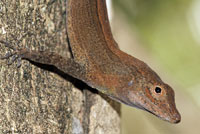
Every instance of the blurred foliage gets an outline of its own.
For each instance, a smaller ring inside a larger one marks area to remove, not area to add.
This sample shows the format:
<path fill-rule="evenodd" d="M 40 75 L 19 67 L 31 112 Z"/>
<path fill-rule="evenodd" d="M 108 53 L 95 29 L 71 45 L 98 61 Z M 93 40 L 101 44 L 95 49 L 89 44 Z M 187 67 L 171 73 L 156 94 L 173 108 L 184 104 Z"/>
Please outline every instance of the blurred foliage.
<path fill-rule="evenodd" d="M 160 70 L 166 70 L 165 74 L 169 76 L 176 86 L 181 88 L 175 90 L 176 94 L 176 104 L 182 116 L 182 120 L 180 124 L 176 125 L 168 124 L 164 122 L 160 122 L 150 116 L 144 117 L 142 111 L 132 109 L 123 105 L 122 108 L 122 129 L 124 134 L 135 134 L 133 133 L 147 134 L 151 133 L 158 134 L 199 134 L 200 128 L 198 127 L 200 118 L 198 103 L 200 107 L 200 96 L 199 98 L 200 90 L 200 43 L 200 0 L 136 0 L 113 0 L 115 15 L 119 17 L 118 13 L 122 14 L 120 18 L 126 20 L 133 31 L 137 33 L 140 41 L 139 45 L 143 45 L 153 56 L 160 64 L 158 65 L 164 68 Z"/>
<path fill-rule="evenodd" d="M 168 0 L 164 1 L 158 0 L 113 0 L 114 8 L 115 6 L 116 11 L 120 11 L 124 13 L 128 22 L 133 29 L 133 30 L 138 32 L 143 43 L 142 44 L 149 49 L 153 55 L 161 64 L 170 73 L 173 78 L 177 79 L 180 84 L 188 89 L 193 86 L 199 84 L 200 78 L 200 71 L 199 67 L 200 65 L 200 61 L 198 57 L 200 57 L 200 45 L 195 41 L 190 29 L 189 24 L 188 18 L 190 18 L 190 12 L 191 4 L 195 1 L 191 0 Z"/>

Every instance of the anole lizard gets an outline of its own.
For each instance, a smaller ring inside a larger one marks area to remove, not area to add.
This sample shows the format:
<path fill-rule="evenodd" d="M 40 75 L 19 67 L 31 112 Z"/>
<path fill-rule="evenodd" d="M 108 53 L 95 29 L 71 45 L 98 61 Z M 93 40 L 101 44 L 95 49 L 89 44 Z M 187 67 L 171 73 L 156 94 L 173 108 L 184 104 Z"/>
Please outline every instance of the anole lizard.
<path fill-rule="evenodd" d="M 127 105 L 147 111 L 162 119 L 172 123 L 180 123 L 181 117 L 175 105 L 174 92 L 170 86 L 164 83 L 156 73 L 146 64 L 138 59 L 131 56 L 125 53 L 120 50 L 112 35 L 108 18 L 105 0 L 67 0 L 67 29 L 70 45 L 72 52 L 73 58 L 65 58 L 53 52 L 41 51 L 35 51 L 22 48 L 13 49 L 13 53 L 9 54 L 1 58 L 4 59 L 15 57 L 11 59 L 24 59 L 44 64 L 53 65 L 64 72 L 84 82 L 90 86 L 102 92 L 112 98 Z M 1 41 L 6 46 L 12 48 L 9 44 Z"/>

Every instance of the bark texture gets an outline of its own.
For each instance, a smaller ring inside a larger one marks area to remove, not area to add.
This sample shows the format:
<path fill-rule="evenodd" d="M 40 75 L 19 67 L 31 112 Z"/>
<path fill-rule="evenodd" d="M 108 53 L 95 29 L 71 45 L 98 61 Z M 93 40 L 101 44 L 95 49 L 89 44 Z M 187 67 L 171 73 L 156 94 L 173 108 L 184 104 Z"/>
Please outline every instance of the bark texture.
<path fill-rule="evenodd" d="M 22 61 L 22 66 L 19 68 L 16 67 L 16 63 L 8 66 L 5 61 L 0 61 L 0 133 L 6 134 L 10 133 L 31 134 L 29 133 L 38 134 L 42 133 L 49 134 L 100 134 L 120 134 L 120 105 L 114 101 L 99 93 L 94 89 L 89 88 L 83 83 L 79 81 L 60 73 L 50 66 L 32 64 L 27 61 Z M 66 32 L 66 0 L 0 0 L 0 40 L 9 42 L 14 46 L 26 47 L 37 50 L 41 49 L 56 52 L 63 56 L 70 56 L 70 51 L 69 53 Z M 0 47 L 0 55 L 5 55 L 9 50 L 1 44 Z"/>

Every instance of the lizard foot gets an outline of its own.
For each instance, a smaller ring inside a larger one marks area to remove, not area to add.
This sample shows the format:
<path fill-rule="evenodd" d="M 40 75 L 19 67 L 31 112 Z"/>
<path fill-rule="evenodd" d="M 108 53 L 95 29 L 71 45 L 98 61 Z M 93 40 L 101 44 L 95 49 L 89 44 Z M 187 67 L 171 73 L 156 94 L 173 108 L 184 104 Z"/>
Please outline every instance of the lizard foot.
<path fill-rule="evenodd" d="M 14 63 L 16 60 L 17 62 L 17 67 L 19 68 L 21 65 L 21 54 L 19 53 L 19 49 L 17 49 L 11 46 L 8 42 L 2 41 L 0 41 L 0 43 L 6 45 L 4 46 L 14 51 L 12 52 L 10 52 L 10 51 L 5 54 L 5 56 L 1 56 L 0 59 L 2 60 L 6 59 L 10 59 L 7 64 L 10 65 Z"/>

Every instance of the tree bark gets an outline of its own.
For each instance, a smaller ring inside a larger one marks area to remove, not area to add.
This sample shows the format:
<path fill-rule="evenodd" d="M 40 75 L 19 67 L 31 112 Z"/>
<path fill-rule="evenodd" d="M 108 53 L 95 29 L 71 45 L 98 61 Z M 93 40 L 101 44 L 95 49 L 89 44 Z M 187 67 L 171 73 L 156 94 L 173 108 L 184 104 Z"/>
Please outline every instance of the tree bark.
<path fill-rule="evenodd" d="M 33 64 L 27 61 L 22 61 L 22 66 L 19 68 L 15 67 L 17 63 L 8 66 L 5 61 L 0 61 L 0 133 L 18 133 L 22 134 L 29 133 L 40 134 L 38 133 L 61 134 L 120 134 L 120 104 L 99 93 L 95 89 L 91 89 L 81 82 L 58 72 L 52 66 L 39 65 L 35 63 Z M 25 47 L 38 50 L 41 49 L 56 52 L 63 56 L 70 56 L 67 39 L 66 30 L 66 0 L 14 0 L 0 0 L 0 40 L 6 41 L 10 43 L 14 46 Z M 0 47 L 0 54 L 3 55 L 9 50 L 1 44 Z"/>

